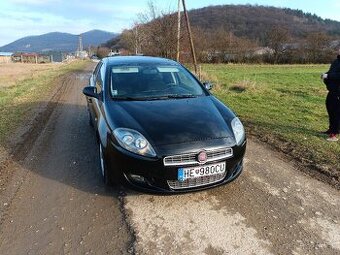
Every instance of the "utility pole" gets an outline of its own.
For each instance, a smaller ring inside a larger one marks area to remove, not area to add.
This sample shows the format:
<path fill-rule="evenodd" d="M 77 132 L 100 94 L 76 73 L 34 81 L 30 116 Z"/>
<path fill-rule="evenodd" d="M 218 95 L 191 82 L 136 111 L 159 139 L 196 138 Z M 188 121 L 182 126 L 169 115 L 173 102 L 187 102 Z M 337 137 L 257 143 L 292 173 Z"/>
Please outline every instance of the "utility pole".
<path fill-rule="evenodd" d="M 189 36 L 190 43 L 192 56 L 193 57 L 194 67 L 196 75 L 198 74 L 197 62 L 195 52 L 192 36 L 191 31 L 189 19 L 188 14 L 186 9 L 185 0 L 182 0 L 183 7 L 185 16 L 186 23 Z"/>
<path fill-rule="evenodd" d="M 178 19 L 177 36 L 177 50 L 176 59 L 178 63 L 180 60 L 180 37 L 181 21 L 181 12 L 180 10 L 181 0 L 178 0 Z"/>
<path fill-rule="evenodd" d="M 83 51 L 82 37 L 81 33 L 79 36 L 78 34 L 78 50 L 79 52 Z"/>
<path fill-rule="evenodd" d="M 139 54 L 138 53 L 138 26 L 136 23 L 135 28 L 135 55 Z"/>

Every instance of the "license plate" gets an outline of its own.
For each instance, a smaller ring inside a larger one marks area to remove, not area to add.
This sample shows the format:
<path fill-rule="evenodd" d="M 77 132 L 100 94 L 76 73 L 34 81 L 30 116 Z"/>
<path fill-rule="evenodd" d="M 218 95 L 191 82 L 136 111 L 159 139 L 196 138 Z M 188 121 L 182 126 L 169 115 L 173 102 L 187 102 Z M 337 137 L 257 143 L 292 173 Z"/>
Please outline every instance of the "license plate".
<path fill-rule="evenodd" d="M 178 180 L 181 182 L 186 181 L 184 180 L 191 179 L 201 177 L 214 175 L 223 173 L 226 171 L 225 166 L 225 162 L 221 162 L 221 163 L 212 164 L 208 165 L 194 166 L 196 167 L 180 168 L 178 170 Z"/>

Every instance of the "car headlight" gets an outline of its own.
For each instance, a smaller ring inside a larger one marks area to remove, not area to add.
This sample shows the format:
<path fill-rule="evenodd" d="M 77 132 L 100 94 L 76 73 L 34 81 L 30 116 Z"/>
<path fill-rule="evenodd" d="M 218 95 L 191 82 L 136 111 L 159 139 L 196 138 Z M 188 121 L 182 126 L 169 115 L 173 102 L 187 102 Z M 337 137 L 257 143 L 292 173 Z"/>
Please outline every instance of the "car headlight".
<path fill-rule="evenodd" d="M 137 131 L 131 129 L 125 128 L 118 128 L 113 131 L 114 135 L 120 145 L 127 150 L 140 155 L 153 157 L 157 155 L 156 154 L 150 143 L 148 142 L 144 136 Z"/>
<path fill-rule="evenodd" d="M 240 118 L 235 117 L 231 122 L 231 126 L 234 134 L 237 145 L 240 145 L 241 141 L 242 143 L 245 137 L 245 131 L 243 125 L 239 119 Z"/>

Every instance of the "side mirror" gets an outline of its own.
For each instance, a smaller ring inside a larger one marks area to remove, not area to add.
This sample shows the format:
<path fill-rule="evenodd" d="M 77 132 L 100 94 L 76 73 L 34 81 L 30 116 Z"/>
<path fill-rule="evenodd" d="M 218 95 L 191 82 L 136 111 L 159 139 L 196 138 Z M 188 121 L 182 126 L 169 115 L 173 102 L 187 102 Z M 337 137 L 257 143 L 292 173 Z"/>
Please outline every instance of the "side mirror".
<path fill-rule="evenodd" d="M 213 84 L 212 83 L 208 81 L 204 81 L 203 83 L 204 87 L 208 90 L 211 90 L 213 88 Z"/>
<path fill-rule="evenodd" d="M 84 87 L 83 92 L 84 95 L 95 98 L 97 98 L 98 100 L 99 96 L 97 93 L 96 87 L 90 86 L 86 86 L 88 87 Z"/>

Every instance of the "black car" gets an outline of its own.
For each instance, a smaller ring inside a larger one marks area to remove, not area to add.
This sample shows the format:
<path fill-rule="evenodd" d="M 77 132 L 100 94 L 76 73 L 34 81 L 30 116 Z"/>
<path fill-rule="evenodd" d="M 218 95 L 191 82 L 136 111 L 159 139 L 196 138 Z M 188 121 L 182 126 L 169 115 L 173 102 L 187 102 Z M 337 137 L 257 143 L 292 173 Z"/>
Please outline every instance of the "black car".
<path fill-rule="evenodd" d="M 90 123 L 94 126 L 98 140 L 101 170 L 105 183 L 121 182 L 146 191 L 163 192 L 167 193 L 176 192 L 184 192 L 208 188 L 228 183 L 238 177 L 243 168 L 243 159 L 246 147 L 246 138 L 244 128 L 241 122 L 230 109 L 212 95 L 209 90 L 212 86 L 208 83 L 202 83 L 182 65 L 172 60 L 160 58 L 139 56 L 120 56 L 104 58 L 99 62 L 90 79 L 90 86 L 84 88 L 82 92 L 86 95 L 90 117 Z"/>

